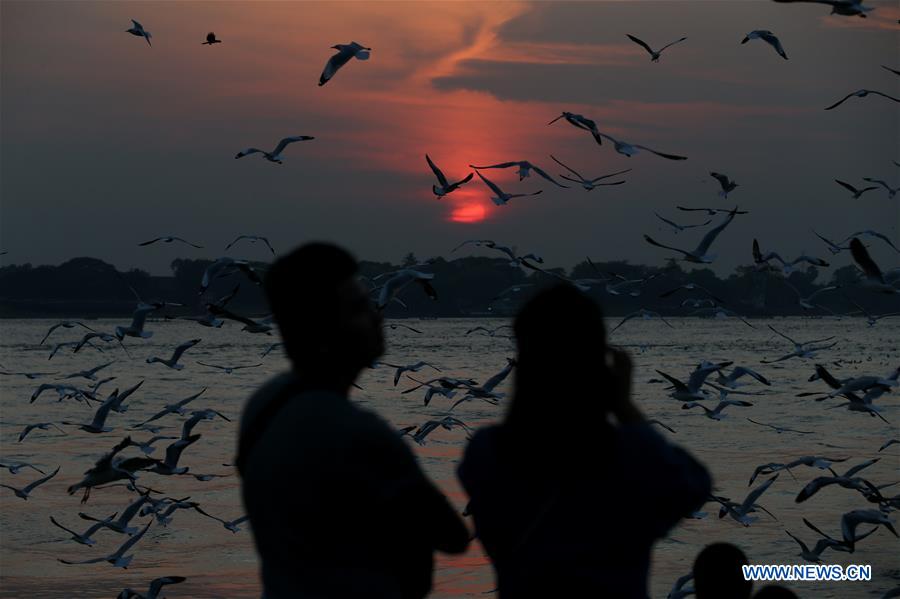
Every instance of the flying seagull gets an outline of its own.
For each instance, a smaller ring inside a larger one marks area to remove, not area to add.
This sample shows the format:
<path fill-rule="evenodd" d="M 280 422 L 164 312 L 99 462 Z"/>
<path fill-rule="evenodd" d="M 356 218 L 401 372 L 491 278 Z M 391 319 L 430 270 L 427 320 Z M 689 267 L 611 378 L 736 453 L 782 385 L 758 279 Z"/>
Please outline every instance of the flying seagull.
<path fill-rule="evenodd" d="M 274 257 L 275 251 L 271 245 L 267 237 L 256 235 L 240 235 L 236 238 L 226 246 L 225 251 L 231 248 L 233 245 L 242 240 L 248 240 L 252 243 L 259 241 L 263 242 L 264 244 L 272 254 Z"/>
<path fill-rule="evenodd" d="M 900 188 L 892 188 L 888 183 L 883 180 L 866 177 L 863 177 L 863 181 L 864 180 L 871 183 L 875 183 L 885 188 L 888 192 L 888 198 L 894 198 L 900 189 Z"/>
<path fill-rule="evenodd" d="M 865 278 L 863 286 L 877 292 L 889 294 L 900 294 L 900 289 L 886 281 L 882 272 L 878 266 L 870 256 L 863 243 L 855 236 L 850 243 L 851 254 L 856 262 L 865 274 Z"/>
<path fill-rule="evenodd" d="M 433 300 L 437 300 L 437 294 L 430 282 L 434 278 L 434 274 L 430 273 L 426 273 L 411 269 L 404 269 L 399 271 L 386 281 L 380 289 L 377 305 L 378 310 L 384 310 L 390 302 L 394 300 L 403 289 L 414 282 L 421 286 L 428 297 Z"/>
<path fill-rule="evenodd" d="M 721 189 L 718 194 L 720 197 L 727 198 L 729 193 L 735 189 L 738 185 L 735 181 L 731 180 L 727 175 L 715 172 L 709 172 L 710 176 L 717 180 L 721 187 Z"/>
<path fill-rule="evenodd" d="M 271 162 L 281 164 L 283 163 L 281 153 L 290 143 L 315 139 L 313 136 L 301 135 L 297 136 L 287 137 L 281 140 L 272 152 L 267 152 L 254 147 L 248 148 L 239 152 L 235 156 L 235 160 L 251 154 L 258 153 L 262 153 L 264 158 Z"/>
<path fill-rule="evenodd" d="M 602 145 L 602 139 L 594 121 L 579 114 L 563 111 L 560 116 L 557 117 L 547 124 L 551 125 L 560 119 L 564 119 L 575 127 L 589 131 L 598 145 Z"/>
<path fill-rule="evenodd" d="M 743 45 L 752 39 L 761 39 L 774 48 L 775 50 L 783 59 L 788 60 L 788 58 L 783 48 L 779 39 L 769 30 L 753 30 L 746 35 L 741 42 Z"/>
<path fill-rule="evenodd" d="M 326 64 L 320 78 L 318 85 L 323 86 L 335 75 L 338 70 L 354 57 L 362 61 L 369 60 L 371 48 L 365 47 L 354 41 L 349 44 L 337 44 L 330 47 L 339 51 L 331 57 Z"/>
<path fill-rule="evenodd" d="M 718 235 L 728 226 L 735 216 L 736 211 L 731 211 L 721 224 L 709 230 L 695 249 L 689 251 L 661 244 L 645 234 L 644 239 L 652 245 L 682 253 L 684 256 L 683 260 L 690 262 L 704 264 L 708 264 L 713 262 L 716 256 L 713 254 L 709 254 L 710 247 Z"/>
<path fill-rule="evenodd" d="M 221 43 L 221 40 L 217 39 L 214 32 L 209 32 L 206 37 L 206 41 L 201 44 L 204 45 L 211 45 Z"/>
<path fill-rule="evenodd" d="M 640 39 L 630 34 L 626 34 L 628 38 L 645 49 L 651 56 L 651 62 L 658 62 L 661 54 L 664 50 L 671 46 L 686 40 L 688 37 L 683 37 L 664 46 L 657 51 L 653 50 L 649 45 Z"/>
<path fill-rule="evenodd" d="M 658 214 L 659 213 L 653 212 L 660 220 L 673 227 L 675 233 L 681 232 L 687 229 L 705 226 L 709 224 L 712 220 L 708 220 L 705 222 L 700 224 L 684 225 L 680 225 L 670 220 L 665 218 Z"/>
<path fill-rule="evenodd" d="M 62 321 L 50 327 L 50 328 L 41 341 L 38 345 L 42 345 L 52 333 L 57 329 L 61 327 L 66 328 L 72 328 L 76 326 L 79 326 L 92 332 L 95 332 L 95 330 L 80 322 L 76 321 Z"/>
<path fill-rule="evenodd" d="M 190 340 L 179 345 L 174 350 L 172 356 L 168 359 L 163 359 L 156 356 L 153 356 L 146 359 L 146 363 L 150 364 L 155 363 L 161 363 L 172 369 L 179 370 L 183 369 L 184 365 L 178 363 L 178 361 L 184 352 L 199 343 L 202 340 L 198 338 Z"/>
<path fill-rule="evenodd" d="M 130 588 L 126 588 L 122 590 L 116 599 L 160 599 L 160 595 L 163 586 L 173 584 L 184 582 L 186 578 L 182 576 L 166 576 L 154 579 L 151 581 L 146 593 L 138 593 Z"/>
<path fill-rule="evenodd" d="M 138 246 L 147 246 L 159 242 L 171 243 L 177 241 L 191 246 L 202 250 L 203 246 L 197 245 L 186 240 L 182 238 L 174 236 L 161 236 L 148 241 L 143 242 L 138 244 Z"/>
<path fill-rule="evenodd" d="M 565 175 L 560 175 L 561 178 L 581 185 L 586 191 L 590 191 L 599 186 L 610 186 L 623 184 L 626 181 L 620 181 L 608 183 L 600 183 L 598 182 L 630 171 L 633 169 L 627 169 L 606 175 L 604 175 L 591 179 L 586 179 L 576 171 L 563 163 L 551 155 L 550 157 L 558 164 L 574 175 L 578 179 L 574 179 Z"/>
<path fill-rule="evenodd" d="M 870 186 L 860 189 L 858 189 L 852 185 L 843 181 L 835 179 L 836 183 L 848 190 L 853 194 L 853 199 L 859 199 L 861 195 L 868 191 L 878 189 L 878 186 Z"/>
<path fill-rule="evenodd" d="M 529 177 L 532 170 L 541 177 L 559 187 L 566 188 L 569 187 L 559 183 L 543 170 L 535 165 L 527 161 L 513 161 L 493 165 L 479 166 L 469 164 L 469 167 L 477 170 L 482 169 L 504 168 L 517 167 L 517 172 L 520 182 L 525 178 Z"/>
<path fill-rule="evenodd" d="M 58 473 L 60 468 L 58 467 L 54 472 L 35 481 L 20 489 L 4 484 L 0 484 L 0 487 L 6 488 L 12 490 L 16 496 L 24 500 L 27 500 L 34 489 L 51 479 Z"/>
<path fill-rule="evenodd" d="M 865 18 L 867 16 L 865 13 L 874 9 L 870 7 L 862 7 L 863 0 L 773 0 L 779 3 L 791 3 L 800 2 L 821 4 L 825 4 L 831 6 L 831 14 L 835 14 L 843 16 L 857 16 Z"/>
<path fill-rule="evenodd" d="M 127 540 L 113 553 L 107 556 L 78 561 L 73 561 L 58 559 L 61 563 L 70 565 L 77 564 L 91 564 L 95 563 L 108 562 L 116 567 L 127 568 L 133 558 L 133 554 L 127 556 L 123 555 L 132 548 L 144 535 L 154 521 L 150 519 L 141 531 Z"/>
<path fill-rule="evenodd" d="M 497 196 L 490 196 L 490 198 L 494 204 L 499 206 L 507 204 L 509 200 L 520 197 L 525 197 L 534 196 L 542 193 L 543 189 L 532 193 L 514 194 L 506 193 L 494 183 L 482 175 L 479 171 L 475 171 L 482 180 Z"/>
<path fill-rule="evenodd" d="M 620 154 L 630 157 L 644 150 L 670 160 L 687 160 L 687 157 L 660 152 L 643 145 L 633 144 L 618 140 L 607 134 L 600 132 L 600 137 L 607 139 L 613 143 L 615 151 Z"/>
<path fill-rule="evenodd" d="M 150 39 L 152 36 L 149 31 L 144 30 L 143 26 L 137 21 L 132 19 L 133 26 L 129 29 L 125 31 L 136 36 L 145 38 L 148 44 L 148 45 L 152 46 Z"/>
<path fill-rule="evenodd" d="M 878 91 L 874 90 L 861 89 L 854 92 L 850 93 L 840 100 L 825 108 L 825 110 L 832 110 L 850 98 L 855 97 L 863 98 L 870 94 L 878 95 L 899 103 L 900 103 L 900 99 Z"/>
<path fill-rule="evenodd" d="M 449 183 L 442 171 L 437 167 L 426 153 L 426 161 L 436 177 L 440 185 L 433 185 L 432 189 L 434 194 L 439 199 L 455 190 L 472 179 L 474 173 L 470 173 L 462 179 L 453 183 Z"/>

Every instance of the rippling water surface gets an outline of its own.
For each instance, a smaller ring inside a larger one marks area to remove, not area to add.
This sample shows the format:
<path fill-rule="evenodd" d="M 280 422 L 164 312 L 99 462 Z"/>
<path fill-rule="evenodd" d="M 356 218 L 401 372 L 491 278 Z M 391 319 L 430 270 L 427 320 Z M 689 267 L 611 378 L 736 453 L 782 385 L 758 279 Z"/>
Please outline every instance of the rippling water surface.
<path fill-rule="evenodd" d="M 278 349 L 263 359 L 258 356 L 276 338 L 243 333 L 235 327 L 208 329 L 182 322 L 150 322 L 153 337 L 147 341 L 128 340 L 130 359 L 112 345 L 102 354 L 87 348 L 74 355 L 64 349 L 48 363 L 51 343 L 80 338 L 79 329 L 58 329 L 45 346 L 38 345 L 51 320 L 0 320 L 0 362 L 7 371 L 59 372 L 36 380 L 11 375 L 0 378 L 0 458 L 25 461 L 60 473 L 25 501 L 0 488 L 0 595 L 12 597 L 114 597 L 126 585 L 142 592 L 152 577 L 186 575 L 189 581 L 165 589 L 169 597 L 259 597 L 258 565 L 248 528 L 234 534 L 194 511 L 178 511 L 167 528 L 154 525 L 134 549 L 135 559 L 126 571 L 103 564 L 67 566 L 55 558 L 84 559 L 114 552 L 124 537 L 102 530 L 93 549 L 74 543 L 48 521 L 51 515 L 71 529 L 84 530 L 79 510 L 101 518 L 123 509 L 132 498 L 124 487 L 96 490 L 84 507 L 65 491 L 99 457 L 126 434 L 126 429 L 170 403 L 209 388 L 191 407 L 218 409 L 233 420 L 202 421 L 194 431 L 203 438 L 185 451 L 182 461 L 192 472 L 230 475 L 203 483 L 190 476 L 175 477 L 141 474 L 140 481 L 175 497 L 189 496 L 206 510 L 229 520 L 242 515 L 237 478 L 226 464 L 233 460 L 237 422 L 244 401 L 260 383 L 288 366 Z M 900 444 L 878 453 L 883 442 L 898 435 L 897 392 L 877 400 L 890 424 L 863 414 L 827 408 L 841 401 L 814 402 L 795 393 L 825 388 L 821 382 L 807 383 L 815 362 L 844 361 L 832 370 L 839 377 L 867 374 L 885 375 L 900 362 L 900 319 L 886 319 L 870 329 L 859 318 L 755 321 L 752 329 L 735 320 L 672 320 L 673 329 L 656 322 L 631 321 L 615 333 L 613 341 L 628 346 L 635 356 L 635 398 L 643 410 L 676 430 L 665 435 L 688 448 L 710 468 L 719 494 L 742 499 L 755 466 L 811 454 L 850 458 L 846 466 L 880 455 L 881 460 L 863 473 L 877 485 L 900 480 Z M 696 552 L 707 543 L 722 540 L 738 543 L 754 563 L 801 563 L 797 546 L 785 533 L 785 528 L 813 545 L 815 536 L 800 520 L 805 516 L 831 535 L 840 537 L 840 515 L 848 510 L 873 507 L 854 492 L 831 486 L 799 506 L 792 501 L 804 484 L 822 472 L 801 467 L 791 475 L 783 473 L 760 501 L 778 520 L 764 516 L 747 529 L 730 519 L 712 518 L 682 522 L 654 551 L 651 578 L 652 597 L 664 597 L 676 577 L 688 572 Z M 474 325 L 497 326 L 501 321 L 451 319 L 404 322 L 423 331 L 389 330 L 388 362 L 410 363 L 420 359 L 436 363 L 448 375 L 462 375 L 482 381 L 503 367 L 514 350 L 509 339 L 463 334 Z M 704 418 L 698 410 L 682 410 L 660 385 L 648 382 L 658 368 L 683 379 L 701 359 L 726 360 L 756 368 L 774 384 L 768 389 L 755 384 L 745 389 L 769 391 L 748 408 L 730 408 L 720 423 Z M 22 443 L 15 442 L 24 424 L 52 420 L 91 420 L 92 410 L 70 399 L 59 403 L 53 391 L 28 404 L 37 385 L 114 359 L 115 363 L 97 374 L 117 377 L 100 389 L 105 393 L 146 381 L 128 401 L 129 411 L 109 416 L 110 434 L 92 435 L 67 426 L 68 434 L 36 430 Z M 859 544 L 855 554 L 826 552 L 826 563 L 873 565 L 874 580 L 869 583 L 808 583 L 792 587 L 803 597 L 875 597 L 900 583 L 900 543 L 882 528 Z M 419 392 L 403 395 L 392 385 L 393 371 L 382 368 L 363 372 L 355 399 L 399 426 L 421 423 L 450 406 L 439 396 L 426 408 Z M 462 557 L 438 558 L 434 597 L 480 596 L 494 587 L 490 566 L 477 543 Z M 464 432 L 437 430 L 416 451 L 424 468 L 461 510 L 466 501 L 453 473 L 465 443 Z M 759 365 L 759 359 L 779 357 L 793 348 L 770 332 L 767 323 L 800 340 L 834 335 L 839 343 L 813 360 L 795 359 L 772 365 Z M 458 416 L 476 428 L 501 418 L 503 408 L 472 402 L 458 408 Z M 198 336 L 203 341 L 185 354 L 181 372 L 144 361 L 153 354 L 168 358 L 174 345 Z M 225 374 L 196 364 L 196 360 L 225 365 L 263 363 L 261 367 Z M 747 422 L 746 418 L 815 432 L 809 435 L 783 434 Z M 39 476 L 26 470 L 14 476 L 2 470 L 2 483 L 21 487 Z M 161 420 L 164 434 L 180 434 L 181 417 L 170 415 Z M 94 329 L 108 331 L 121 321 L 90 321 Z"/>

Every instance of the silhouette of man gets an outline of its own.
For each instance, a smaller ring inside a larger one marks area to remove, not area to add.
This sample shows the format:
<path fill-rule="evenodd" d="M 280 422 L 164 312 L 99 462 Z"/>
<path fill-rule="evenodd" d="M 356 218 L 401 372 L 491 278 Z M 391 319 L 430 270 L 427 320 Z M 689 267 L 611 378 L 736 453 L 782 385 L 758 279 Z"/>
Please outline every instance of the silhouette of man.
<path fill-rule="evenodd" d="M 752 591 L 753 582 L 744 579 L 742 565 L 748 565 L 747 556 L 736 546 L 729 543 L 720 542 L 708 545 L 697 555 L 693 567 L 695 592 L 698 599 L 748 599 Z"/>
<path fill-rule="evenodd" d="M 304 246 L 274 262 L 263 285 L 293 369 L 265 384 L 248 402 L 242 416 L 237 463 L 242 479 L 242 493 L 260 558 L 265 598 L 423 598 L 430 590 L 434 551 L 462 552 L 468 544 L 468 531 L 444 496 L 426 478 L 406 444 L 389 425 L 373 413 L 354 406 L 347 395 L 361 369 L 373 362 L 384 350 L 381 320 L 355 276 L 358 265 L 350 255 L 335 246 L 317 243 Z"/>
<path fill-rule="evenodd" d="M 631 363 L 626 353 L 607 348 L 602 311 L 592 299 L 567 283 L 540 292 L 521 309 L 513 324 L 518 353 L 513 398 L 503 424 L 480 429 L 471 440 L 457 473 L 470 498 L 469 511 L 474 519 L 476 532 L 495 567 L 500 597 L 591 597 L 646 598 L 651 545 L 703 503 L 712 486 L 707 470 L 684 451 L 666 442 L 646 421 L 630 399 Z"/>

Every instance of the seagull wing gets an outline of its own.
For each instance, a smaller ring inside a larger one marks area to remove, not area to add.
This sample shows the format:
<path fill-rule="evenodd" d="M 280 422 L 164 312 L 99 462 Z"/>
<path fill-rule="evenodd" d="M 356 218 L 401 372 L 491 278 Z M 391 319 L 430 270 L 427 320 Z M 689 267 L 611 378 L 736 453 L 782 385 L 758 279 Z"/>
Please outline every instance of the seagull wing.
<path fill-rule="evenodd" d="M 873 261 L 863 243 L 858 238 L 854 237 L 850 243 L 851 254 L 856 262 L 863 270 L 868 278 L 885 283 L 883 275 L 877 264 Z"/>
<path fill-rule="evenodd" d="M 320 76 L 318 86 L 323 86 L 335 75 L 337 71 L 351 59 L 355 53 L 353 48 L 345 46 L 341 49 L 328 60 Z"/>
<path fill-rule="evenodd" d="M 157 597 L 161 591 L 163 586 L 171 584 L 177 584 L 185 581 L 187 579 L 182 576 L 168 576 L 157 578 L 151 581 L 148 592 L 148 597 Z"/>
<path fill-rule="evenodd" d="M 714 228 L 709 230 L 703 238 L 695 251 L 697 255 L 705 255 L 708 251 L 711 245 L 718 235 L 728 226 L 735 216 L 735 212 L 731 212 L 721 224 Z"/>
<path fill-rule="evenodd" d="M 687 157 L 660 152 L 652 149 L 648 147 L 636 144 L 633 143 L 634 147 L 642 149 L 657 155 L 664 158 L 672 160 L 687 160 Z"/>
<path fill-rule="evenodd" d="M 691 254 L 684 250 L 670 246 L 665 245 L 655 241 L 650 236 L 645 234 L 644 237 L 645 240 L 652 245 L 663 248 L 679 252 L 686 256 L 690 256 Z"/>
<path fill-rule="evenodd" d="M 644 41 L 630 34 L 626 34 L 628 38 L 645 49 L 652 56 L 654 52 Z"/>
<path fill-rule="evenodd" d="M 787 60 L 788 58 L 785 52 L 779 39 L 774 35 L 770 33 L 765 33 L 761 35 L 763 40 L 773 47 L 776 51 L 783 59 Z"/>
<path fill-rule="evenodd" d="M 477 170 L 477 169 L 508 168 L 514 166 L 521 166 L 523 162 L 517 162 L 506 162 L 492 165 L 484 166 L 476 166 L 469 163 L 469 167 Z"/>
<path fill-rule="evenodd" d="M 200 339 L 194 339 L 178 345 L 174 351 L 172 357 L 172 362 L 177 362 L 185 351 L 189 349 L 201 341 Z"/>
<path fill-rule="evenodd" d="M 549 181 L 555 185 L 564 188 L 568 188 L 568 186 L 563 185 L 559 183 L 555 180 L 547 173 L 542 169 L 536 166 L 532 165 L 531 168 L 533 171 L 543 178 Z"/>
<path fill-rule="evenodd" d="M 311 140 L 315 138 L 311 136 L 301 135 L 299 136 L 294 136 L 283 138 L 278 144 L 273 152 L 276 156 L 282 152 L 286 146 L 292 143 L 302 141 Z"/>
<path fill-rule="evenodd" d="M 676 229 L 680 229 L 681 227 L 672 221 L 665 218 L 659 215 L 658 213 L 654 212 L 654 213 L 659 219 L 668 224 Z M 677 291 L 681 289 L 681 287 L 679 287 L 665 294 L 659 296 L 661 297 L 666 297 Z"/>
<path fill-rule="evenodd" d="M 669 47 L 684 41 L 688 38 L 686 37 L 681 37 L 681 38 L 670 43 L 662 47 L 658 52 L 660 53 Z"/>
<path fill-rule="evenodd" d="M 598 181 L 616 176 L 622 174 L 627 173 L 633 169 L 625 169 L 625 170 L 597 177 L 591 180 L 591 183 L 595 183 Z"/>
<path fill-rule="evenodd" d="M 869 93 L 881 96 L 894 101 L 900 103 L 900 99 L 881 92 L 873 90 L 870 90 Z"/>
<path fill-rule="evenodd" d="M 840 100 L 829 106 L 824 109 L 826 110 L 831 110 L 842 104 L 844 102 L 855 95 L 855 92 L 848 94 Z"/>
<path fill-rule="evenodd" d="M 22 489 L 23 493 L 27 494 L 37 487 L 43 484 L 53 478 L 59 471 L 61 467 L 57 467 L 57 468 L 54 472 L 35 481 L 26 486 Z"/>
<path fill-rule="evenodd" d="M 254 147 L 250 147 L 240 151 L 235 155 L 235 158 L 241 158 L 247 155 L 257 153 L 265 153 L 264 151 Z"/>
<path fill-rule="evenodd" d="M 584 181 L 583 177 L 573 169 L 567 166 L 552 155 L 550 155 L 551 159 L 552 159 L 558 164 L 573 174 L 581 180 Z"/>
<path fill-rule="evenodd" d="M 145 246 L 150 245 L 163 239 L 165 238 L 161 237 L 157 237 L 157 238 L 147 241 L 138 244 L 138 246 Z"/>
<path fill-rule="evenodd" d="M 445 176 L 442 172 L 434 163 L 426 153 L 426 160 L 431 169 L 441 185 L 445 187 L 449 185 L 447 180 Z"/>
<path fill-rule="evenodd" d="M 476 171 L 478 175 L 489 188 L 500 197 L 504 197 L 505 195 L 503 191 L 495 184 L 491 181 L 483 176 L 480 172 Z"/>

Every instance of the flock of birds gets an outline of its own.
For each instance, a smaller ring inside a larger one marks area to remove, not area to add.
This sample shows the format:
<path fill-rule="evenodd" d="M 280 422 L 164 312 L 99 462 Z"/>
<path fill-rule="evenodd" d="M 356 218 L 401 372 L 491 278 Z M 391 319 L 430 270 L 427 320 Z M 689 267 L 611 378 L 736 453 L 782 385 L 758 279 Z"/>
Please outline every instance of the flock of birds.
<path fill-rule="evenodd" d="M 67 487 L 70 495 L 82 492 L 82 504 L 87 504 L 93 490 L 125 485 L 130 500 L 114 514 L 105 517 L 78 511 L 84 530 L 74 528 L 73 518 L 48 517 L 73 543 L 95 547 L 99 533 L 115 534 L 122 540 L 112 552 L 84 559 L 59 559 L 67 565 L 107 564 L 126 569 L 134 557 L 133 551 L 151 528 L 168 526 L 178 511 L 195 513 L 237 533 L 247 516 L 228 519 L 210 513 L 189 497 L 173 497 L 157 488 L 169 477 L 191 477 L 201 482 L 230 474 L 196 473 L 182 458 L 203 436 L 194 429 L 217 418 L 229 422 L 233 419 L 207 403 L 204 388 L 130 423 L 127 434 L 86 470 L 81 479 Z M 762 511 L 774 518 L 758 501 L 783 473 L 805 466 L 821 472 L 796 495 L 796 503 L 808 502 L 825 487 L 837 486 L 856 494 L 865 506 L 840 515 L 840 536 L 829 536 L 804 517 L 804 524 L 817 536 L 811 545 L 789 530 L 784 532 L 797 542 L 801 559 L 819 563 L 826 551 L 851 553 L 880 527 L 898 537 L 889 515 L 900 507 L 900 497 L 887 490 L 897 482 L 875 483 L 859 474 L 881 458 L 875 456 L 838 473 L 832 466 L 850 459 L 811 455 L 758 465 L 750 477 L 749 487 L 761 476 L 771 476 L 739 500 L 715 494 L 708 497 L 722 519 L 727 516 L 746 527 L 757 521 Z M 55 323 L 37 344 L 42 346 L 59 330 L 79 330 L 80 338 L 54 343 L 48 361 L 69 347 L 72 355 L 86 349 L 100 353 L 119 350 L 130 360 L 129 347 L 153 337 L 147 325 L 155 318 L 186 320 L 207 328 L 218 328 L 232 320 L 248 335 L 271 335 L 276 332 L 271 316 L 253 317 L 234 312 L 227 306 L 239 291 L 240 283 L 223 297 L 210 297 L 213 281 L 237 275 L 258 286 L 263 278 L 251 261 L 224 256 L 211 263 L 198 282 L 198 297 L 203 308 L 201 314 L 170 316 L 165 309 L 185 306 L 176 302 L 143 299 L 133 288 L 136 304 L 131 321 L 101 332 L 78 320 Z M 70 373 L 0 370 L 0 374 L 33 380 L 55 377 L 55 382 L 40 382 L 29 399 L 33 405 L 47 392 L 55 392 L 59 402 L 72 401 L 94 410 L 89 422 L 69 420 L 30 422 L 19 431 L 18 444 L 39 434 L 70 430 L 90 435 L 119 436 L 111 421 L 130 411 L 126 401 L 142 389 L 144 380 L 122 391 L 100 392 L 116 376 L 103 377 L 119 360 L 109 360 L 95 367 Z M 479 401 L 498 407 L 507 395 L 500 388 L 517 364 L 509 357 L 505 366 L 482 383 L 471 377 L 447 374 L 439 365 L 422 359 L 405 363 L 377 362 L 370 367 L 393 369 L 393 386 L 408 378 L 414 384 L 400 394 L 421 393 L 426 407 L 437 397 L 453 401 L 445 411 L 421 424 L 403 427 L 397 432 L 422 445 L 437 429 L 472 431 L 456 410 L 462 404 Z M 727 361 L 703 361 L 683 378 L 657 369 L 660 378 L 648 382 L 666 385 L 665 394 L 686 410 L 697 410 L 712 422 L 721 422 L 731 412 L 754 406 L 750 400 L 728 398 L 765 395 L 765 391 L 746 389 L 747 381 L 770 388 L 773 381 L 752 367 Z M 425 159 L 436 180 L 431 191 L 441 199 L 479 176 L 497 205 L 543 192 L 509 193 L 485 176 L 484 170 L 515 168 L 520 182 L 533 174 L 559 188 L 569 188 L 565 181 L 585 189 L 624 184 L 625 180 L 607 181 L 632 169 L 587 178 L 551 155 L 551 159 L 567 172 L 556 177 L 530 161 L 514 161 L 470 167 L 473 171 L 452 183 L 427 153 Z M 819 391 L 799 393 L 818 402 L 842 398 L 846 403 L 830 405 L 888 422 L 875 401 L 896 391 L 900 369 L 839 379 L 824 362 L 816 364 L 808 382 L 826 386 Z M 861 293 L 900 297 L 900 269 L 883 270 L 872 258 L 863 238 L 882 242 L 900 254 L 889 236 L 868 229 L 834 241 L 816 233 L 833 257 L 848 251 L 863 274 L 858 286 Z M 569 282 L 586 291 L 598 287 L 611 295 L 640 296 L 642 286 L 656 276 L 633 279 L 598 269 L 595 278 L 573 279 L 542 267 L 543 258 L 482 238 L 462 242 L 451 253 L 470 245 L 504 254 L 510 265 Z M 681 224 L 657 214 L 675 233 L 706 227 L 721 215 L 721 220 L 702 235 L 695 247 L 662 243 L 645 234 L 645 241 L 690 263 L 711 264 L 716 258 L 711 246 L 736 217 L 748 212 L 733 208 L 677 206 L 680 211 L 706 213 L 710 218 L 702 223 Z M 379 311 L 394 303 L 405 306 L 402 296 L 415 286 L 437 300 L 435 277 L 427 261 L 366 280 Z M 674 161 L 687 158 L 614 138 L 588 117 L 564 111 L 548 124 L 563 121 L 590 134 L 597 146 L 609 142 L 616 152 L 629 157 L 644 152 Z M 690 315 L 738 318 L 749 327 L 755 327 L 701 286 L 689 282 L 665 292 L 662 297 L 690 294 L 680 305 L 695 309 Z M 769 324 L 770 332 L 793 347 L 778 357 L 760 360 L 763 365 L 816 358 L 839 343 L 834 336 L 800 342 Z M 22 484 L 0 484 L 24 501 L 41 494 L 40 487 L 60 474 L 60 466 L 49 472 L 29 462 L 3 460 L 0 465 L 18 478 L 27 470 L 41 476 Z M 790 274 L 798 265 L 830 266 L 830 262 L 815 256 L 784 257 L 776 251 L 763 252 L 757 239 L 752 246 L 753 268 Z M 351 59 L 366 61 L 372 49 L 354 42 L 332 46 L 337 52 L 327 62 L 318 83 L 325 86 Z M 146 368 L 185 369 L 185 356 L 203 340 L 194 337 L 174 347 L 170 356 L 147 356 Z M 279 165 L 289 144 L 315 139 L 302 135 L 283 138 L 271 151 L 250 147 L 237 153 L 235 159 L 255 153 Z M 831 5 L 833 14 L 866 17 L 862 0 L 774 0 L 778 2 L 805 1 Z M 122 590 L 119 598 L 158 597 L 165 586 L 184 582 L 184 576 L 168 576 L 153 580 L 146 591 Z M 863 178 L 876 185 L 860 188 L 837 180 L 855 199 L 883 187 L 893 199 L 898 190 L 881 179 Z M 675 327 L 657 312 L 643 308 L 622 318 L 610 334 L 634 320 L 657 320 L 669 327 Z M 740 43 L 762 39 L 787 61 L 781 42 L 771 31 L 753 30 Z M 222 364 L 197 361 L 207 372 L 225 375 L 263 364 Z M 261 244 L 273 257 L 277 253 L 265 236 L 241 234 L 225 247 L 226 251 L 241 243 Z M 464 334 L 510 339 L 509 324 L 494 328 L 475 326 Z M 656 49 L 630 33 L 627 38 L 644 48 L 655 63 L 667 49 L 688 39 L 683 37 Z M 797 291 L 798 303 L 806 310 L 818 310 L 817 297 L 840 289 L 830 285 L 805 298 Z M 739 185 L 726 174 L 711 171 L 725 200 Z M 809 435 L 814 433 L 747 418 L 752 424 L 783 434 Z M 139 244 L 178 243 L 201 250 L 202 246 L 177 236 L 160 236 Z M 877 95 L 899 103 L 897 98 L 872 90 L 858 90 L 825 109 L 832 110 L 850 98 Z M 678 580 L 669 597 L 690 595 L 690 574 Z M 872 314 L 854 301 L 869 326 L 897 313 Z M 151 42 L 151 34 L 136 20 L 127 32 Z M 418 335 L 423 331 L 395 321 L 384 326 Z M 178 435 L 159 434 L 177 422 L 181 429 Z M 512 287 L 498 296 L 518 293 L 531 282 Z M 882 453 L 900 440 L 887 439 L 876 452 Z M 673 434 L 676 430 L 657 418 L 650 421 Z M 211 32 L 203 45 L 224 43 Z M 282 345 L 269 343 L 260 359 Z M 164 443 L 163 458 L 151 457 Z M 425 370 L 437 373 L 431 378 L 417 376 Z M 133 438 L 140 434 L 151 436 L 144 441 Z M 147 474 L 157 476 L 144 485 Z"/>

